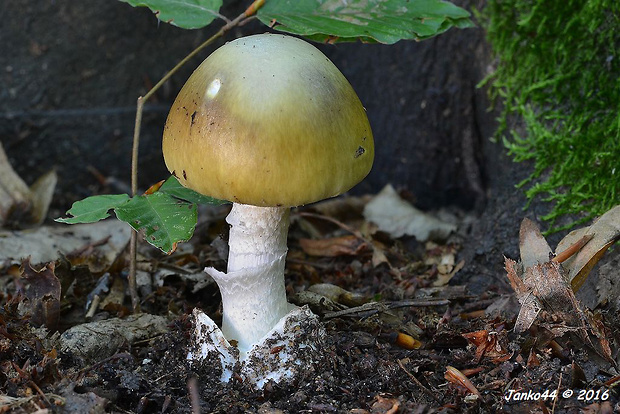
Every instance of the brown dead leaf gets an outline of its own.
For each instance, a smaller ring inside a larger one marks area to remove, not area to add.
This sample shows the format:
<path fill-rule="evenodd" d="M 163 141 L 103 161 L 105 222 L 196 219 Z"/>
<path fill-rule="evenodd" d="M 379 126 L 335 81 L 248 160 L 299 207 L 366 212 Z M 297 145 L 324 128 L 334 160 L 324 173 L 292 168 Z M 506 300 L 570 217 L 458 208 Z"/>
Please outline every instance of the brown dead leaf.
<path fill-rule="evenodd" d="M 477 396 L 481 397 L 480 393 L 470 380 L 459 370 L 451 366 L 446 366 L 446 372 L 444 378 L 449 382 L 456 385 L 460 388 L 464 389 L 468 392 Z"/>
<path fill-rule="evenodd" d="M 500 338 L 500 332 L 492 332 L 488 330 L 480 330 L 473 332 L 462 334 L 462 335 L 469 343 L 476 347 L 475 356 L 476 354 L 476 362 L 479 363 L 484 356 L 496 362 L 502 362 L 507 359 L 509 359 L 511 355 L 501 343 Z M 505 338 L 505 330 L 504 333 Z"/>
<path fill-rule="evenodd" d="M 370 301 L 367 297 L 358 293 L 350 292 L 338 286 L 327 283 L 319 283 L 311 286 L 306 290 L 320 295 L 336 303 L 351 307 L 359 306 Z"/>
<path fill-rule="evenodd" d="M 604 214 L 590 226 L 573 231 L 561 240 L 556 249 L 556 253 L 564 251 L 584 236 L 592 236 L 591 240 L 573 256 L 562 263 L 568 272 L 568 277 L 571 282 L 572 289 L 576 291 L 582 286 L 593 267 L 597 263 L 608 248 L 620 239 L 620 204 Z"/>
<path fill-rule="evenodd" d="M 581 305 L 576 298 L 563 265 L 553 260 L 549 246 L 534 222 L 524 218 L 520 230 L 520 246 L 521 262 L 517 263 L 511 259 L 505 258 L 505 266 L 510 283 L 515 291 L 521 307 L 514 329 L 516 333 L 521 333 L 530 328 L 541 311 L 545 311 L 546 323 L 542 325 L 556 336 L 561 336 L 568 332 L 576 332 L 580 338 L 608 360 L 612 360 L 608 344 L 603 334 L 589 313 L 585 312 Z M 597 344 L 593 343 L 589 334 L 593 334 L 599 340 Z M 578 239 L 584 236 L 580 235 Z"/>
<path fill-rule="evenodd" d="M 596 402 L 582 408 L 582 413 L 587 414 L 611 414 L 615 411 L 610 401 L 604 401 L 600 403 Z"/>
<path fill-rule="evenodd" d="M 57 328 L 59 320 L 61 291 L 61 284 L 54 272 L 54 263 L 52 262 L 39 271 L 32 268 L 28 258 L 22 264 L 21 271 L 22 277 L 28 284 L 24 292 L 26 300 L 24 302 L 27 311 L 31 316 L 30 320 L 33 325 L 38 326 L 44 325 L 53 331 Z"/>
<path fill-rule="evenodd" d="M 530 368 L 540 366 L 540 361 L 536 353 L 534 348 L 532 348 L 528 357 L 527 362 L 527 367 Z"/>
<path fill-rule="evenodd" d="M 299 241 L 301 246 L 305 253 L 312 256 L 333 257 L 347 255 L 354 256 L 368 250 L 369 246 L 365 241 L 354 235 L 348 235 L 344 236 L 324 239 L 300 239 Z"/>
<path fill-rule="evenodd" d="M 116 277 L 113 281 L 112 285 L 109 292 L 102 301 L 100 307 L 106 310 L 110 310 L 114 309 L 115 311 L 121 309 L 124 301 L 125 295 L 125 284 L 121 277 Z"/>
<path fill-rule="evenodd" d="M 397 399 L 385 398 L 380 395 L 376 396 L 376 401 L 372 404 L 370 412 L 372 414 L 396 414 L 399 410 L 400 404 Z"/>
<path fill-rule="evenodd" d="M 437 276 L 437 281 L 433 282 L 433 286 L 438 287 L 447 285 L 457 272 L 461 270 L 465 266 L 465 261 L 461 260 L 455 265 L 448 266 L 446 267 L 442 267 L 438 266 L 439 273 Z"/>
<path fill-rule="evenodd" d="M 386 252 L 386 247 L 383 243 L 373 240 L 372 241 L 372 258 L 371 262 L 374 268 L 384 263 L 387 264 L 389 268 L 393 268 L 387 257 Z"/>
<path fill-rule="evenodd" d="M 505 258 L 505 264 L 508 278 L 522 306 L 515 325 L 515 332 L 521 333 L 530 328 L 542 308 L 558 316 L 569 326 L 579 326 L 585 329 L 582 312 L 571 288 L 562 265 L 551 260 L 551 250 L 536 224 L 528 219 L 524 219 L 521 225 L 519 234 L 521 263 L 517 264 L 512 260 Z"/>

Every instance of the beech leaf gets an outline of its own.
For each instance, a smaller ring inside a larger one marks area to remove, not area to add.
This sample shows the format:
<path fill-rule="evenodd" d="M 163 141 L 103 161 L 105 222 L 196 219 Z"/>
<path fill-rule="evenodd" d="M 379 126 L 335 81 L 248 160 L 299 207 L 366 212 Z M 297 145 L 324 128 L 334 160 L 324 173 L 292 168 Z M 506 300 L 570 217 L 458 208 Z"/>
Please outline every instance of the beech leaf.
<path fill-rule="evenodd" d="M 375 0 L 357 1 L 335 0 L 269 0 L 256 14 L 260 21 L 279 30 L 303 36 L 319 42 L 353 42 L 359 40 L 366 42 L 392 44 L 400 40 L 422 40 L 444 32 L 452 27 L 464 28 L 473 26 L 469 12 L 448 2 L 439 0 Z"/>
<path fill-rule="evenodd" d="M 144 231 L 146 241 L 166 253 L 172 253 L 176 248 L 178 242 L 189 240 L 193 234 L 197 219 L 197 209 L 196 205 L 173 197 L 163 192 L 156 192 L 152 194 L 134 197 L 114 210 L 119 219 L 128 223 L 135 229 Z"/>
<path fill-rule="evenodd" d="M 125 203 L 131 198 L 126 194 L 120 194 L 118 195 L 100 195 L 88 197 L 85 199 L 75 202 L 67 213 L 71 217 L 65 218 L 57 218 L 55 221 L 68 224 L 89 223 L 97 222 L 110 216 L 109 211 L 118 207 Z"/>
<path fill-rule="evenodd" d="M 223 0 L 120 0 L 135 7 L 148 7 L 157 17 L 161 21 L 186 29 L 195 29 L 204 27 L 211 23 L 218 15 L 218 11 L 222 5 Z"/>

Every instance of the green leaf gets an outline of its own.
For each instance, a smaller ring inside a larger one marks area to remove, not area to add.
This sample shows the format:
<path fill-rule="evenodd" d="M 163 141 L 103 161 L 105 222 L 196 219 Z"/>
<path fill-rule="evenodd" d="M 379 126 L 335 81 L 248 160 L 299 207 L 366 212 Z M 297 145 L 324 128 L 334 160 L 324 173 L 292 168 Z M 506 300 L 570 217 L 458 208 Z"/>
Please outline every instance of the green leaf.
<path fill-rule="evenodd" d="M 120 0 L 136 7 L 147 7 L 153 11 L 159 20 L 186 29 L 195 29 L 204 27 L 211 23 L 218 15 L 218 11 L 222 5 L 223 0 Z"/>
<path fill-rule="evenodd" d="M 117 217 L 121 220 L 128 223 L 136 230 L 145 230 L 145 240 L 152 245 L 169 254 L 174 251 L 178 242 L 189 240 L 193 234 L 197 219 L 197 208 L 195 204 L 180 200 L 168 194 L 161 192 L 156 192 L 152 194 L 134 197 L 124 204 L 119 206 L 115 210 Z"/>
<path fill-rule="evenodd" d="M 185 187 L 180 184 L 176 177 L 172 176 L 161 185 L 158 191 L 165 193 L 182 200 L 197 204 L 214 205 L 219 205 L 228 203 L 228 201 L 216 199 L 208 196 L 203 195 L 195 191 Z"/>
<path fill-rule="evenodd" d="M 339 0 L 268 0 L 263 7 L 258 10 L 257 16 L 263 23 L 271 26 L 276 21 L 275 29 L 304 36 L 316 41 L 349 42 L 360 40 L 364 42 L 377 42 L 391 44 L 404 39 L 422 40 L 444 32 L 452 27 L 464 28 L 473 26 L 467 11 L 448 2 L 437 0 L 367 0 L 363 1 Z"/>
<path fill-rule="evenodd" d="M 67 214 L 73 217 L 55 219 L 55 221 L 68 224 L 91 223 L 110 217 L 109 210 L 117 208 L 129 200 L 129 196 L 126 194 L 122 194 L 118 195 L 104 195 L 92 196 L 74 203 Z"/>

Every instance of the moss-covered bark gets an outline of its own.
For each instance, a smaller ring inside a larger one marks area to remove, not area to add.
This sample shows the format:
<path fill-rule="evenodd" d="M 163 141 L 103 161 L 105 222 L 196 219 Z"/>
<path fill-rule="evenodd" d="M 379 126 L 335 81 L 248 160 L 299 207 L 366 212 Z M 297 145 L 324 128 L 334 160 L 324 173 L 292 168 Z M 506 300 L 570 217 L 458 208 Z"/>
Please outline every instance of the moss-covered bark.
<path fill-rule="evenodd" d="M 532 159 L 535 166 L 531 176 L 519 185 L 527 187 L 526 193 L 529 199 L 540 196 L 554 204 L 550 212 L 545 218 L 554 224 L 557 217 L 568 214 L 576 214 L 583 221 L 602 213 L 620 201 L 620 58 L 620 2 L 614 0 L 490 0 L 482 14 L 488 37 L 498 58 L 497 71 L 487 79 L 492 83 L 492 92 L 504 102 L 501 134 L 508 129 L 507 121 L 515 114 L 525 120 L 525 130 L 521 133 L 512 130 L 504 141 L 516 161 Z"/>

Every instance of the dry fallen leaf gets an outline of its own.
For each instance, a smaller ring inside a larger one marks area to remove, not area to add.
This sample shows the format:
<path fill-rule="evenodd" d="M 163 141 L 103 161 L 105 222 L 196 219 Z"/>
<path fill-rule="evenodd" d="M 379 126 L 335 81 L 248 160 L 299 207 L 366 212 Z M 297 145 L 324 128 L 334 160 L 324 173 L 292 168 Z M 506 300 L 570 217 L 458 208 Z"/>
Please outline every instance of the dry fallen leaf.
<path fill-rule="evenodd" d="M 368 302 L 369 300 L 366 296 L 356 293 L 348 291 L 338 286 L 327 283 L 319 283 L 311 286 L 306 290 L 323 296 L 336 303 L 351 307 L 358 306 Z"/>
<path fill-rule="evenodd" d="M 505 263 L 508 278 L 522 306 L 515 324 L 514 332 L 521 333 L 529 329 L 540 312 L 544 309 L 559 317 L 567 329 L 577 329 L 584 330 L 581 335 L 585 334 L 586 327 L 584 322 L 585 317 L 570 286 L 565 272 L 561 264 L 551 260 L 552 258 L 551 250 L 536 224 L 527 218 L 522 221 L 519 235 L 521 260 L 519 264 L 510 259 L 506 258 Z M 562 329 L 561 325 L 555 328 Z"/>
<path fill-rule="evenodd" d="M 517 298 L 522 305 L 514 327 L 515 332 L 521 333 L 530 328 L 541 311 L 545 311 L 545 322 L 541 324 L 556 336 L 561 336 L 568 332 L 576 332 L 583 341 L 609 360 L 612 360 L 608 342 L 605 337 L 602 326 L 597 325 L 591 315 L 582 308 L 573 291 L 567 272 L 561 263 L 555 260 L 546 241 L 535 223 L 528 219 L 524 219 L 521 225 L 519 237 L 521 261 L 519 263 L 505 257 L 505 267 L 509 281 L 516 293 Z M 594 335 L 598 340 L 596 344 L 591 340 L 590 334 Z M 580 235 L 575 241 L 581 239 L 584 235 Z"/>
<path fill-rule="evenodd" d="M 393 398 L 384 398 L 379 395 L 375 397 L 375 402 L 372 404 L 370 414 L 396 414 L 399 410 L 400 404 L 398 400 Z"/>
<path fill-rule="evenodd" d="M 438 240 L 444 240 L 448 237 L 450 233 L 456 230 L 456 226 L 452 224 L 446 223 L 432 216 L 417 209 L 401 198 L 392 186 L 388 184 L 384 189 L 367 204 L 364 210 L 364 216 L 366 220 L 376 223 L 379 229 L 390 234 L 392 237 L 397 238 L 407 235 L 415 236 L 418 241 L 425 241 L 429 239 Z"/>
<path fill-rule="evenodd" d="M 470 380 L 459 370 L 451 366 L 446 366 L 446 372 L 444 378 L 449 382 L 463 389 L 472 394 L 476 395 L 477 397 L 481 397 L 480 393 Z"/>
<path fill-rule="evenodd" d="M 512 354 L 508 352 L 505 346 L 501 343 L 505 338 L 505 331 L 499 332 L 492 332 L 486 329 L 473 332 L 462 334 L 463 337 L 468 340 L 469 343 L 476 347 L 476 362 L 479 363 L 484 356 L 490 359 L 495 363 L 502 362 L 510 358 Z"/>
<path fill-rule="evenodd" d="M 31 264 L 40 264 L 55 261 L 62 255 L 71 256 L 73 266 L 80 262 L 75 253 L 83 252 L 84 260 L 89 266 L 93 272 L 103 272 L 115 261 L 127 244 L 130 238 L 131 228 L 119 220 L 104 220 L 96 223 L 67 226 L 58 225 L 42 226 L 32 230 L 14 231 L 0 230 L 0 263 L 20 263 L 25 256 L 29 256 Z"/>
<path fill-rule="evenodd" d="M 556 253 L 564 251 L 584 236 L 591 236 L 592 238 L 575 255 L 563 262 L 563 266 L 568 270 L 568 277 L 571 282 L 573 290 L 576 291 L 582 286 L 593 267 L 597 263 L 608 248 L 620 239 L 620 204 L 607 212 L 600 217 L 590 226 L 573 231 L 561 240 L 556 249 Z"/>
<path fill-rule="evenodd" d="M 25 313 L 30 314 L 30 321 L 33 325 L 38 326 L 44 325 L 52 331 L 56 329 L 58 325 L 60 312 L 61 284 L 54 272 L 54 262 L 50 263 L 42 269 L 38 271 L 32 268 L 28 259 L 25 259 L 20 269 L 23 279 L 28 283 L 24 293 L 26 300 L 24 301 Z"/>
<path fill-rule="evenodd" d="M 312 256 L 333 257 L 345 255 L 355 256 L 368 249 L 369 247 L 365 241 L 354 235 L 348 235 L 344 236 L 324 239 L 309 239 L 303 238 L 298 241 L 305 253 Z"/>

